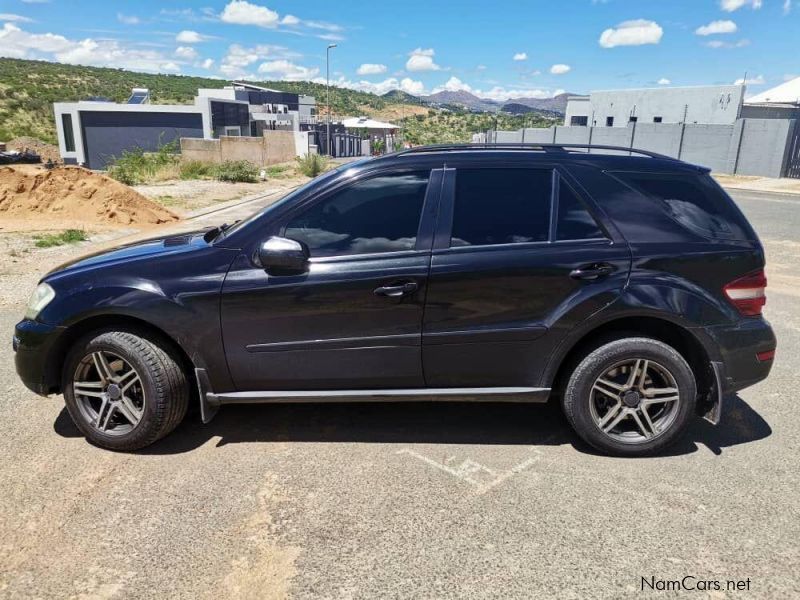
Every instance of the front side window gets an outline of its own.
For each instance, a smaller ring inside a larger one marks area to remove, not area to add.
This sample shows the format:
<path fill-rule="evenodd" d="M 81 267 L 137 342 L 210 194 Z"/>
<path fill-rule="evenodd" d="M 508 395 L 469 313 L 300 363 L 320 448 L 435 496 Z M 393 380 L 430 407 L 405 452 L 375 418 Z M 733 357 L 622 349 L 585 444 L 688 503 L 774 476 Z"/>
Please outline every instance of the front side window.
<path fill-rule="evenodd" d="M 451 246 L 490 245 L 548 241 L 551 207 L 552 171 L 545 169 L 502 169 L 459 169 L 456 175 L 456 189 Z"/>
<path fill-rule="evenodd" d="M 329 196 L 294 218 L 286 225 L 284 237 L 307 243 L 312 257 L 317 257 L 392 252 L 414 249 L 429 176 L 428 170 L 374 177 L 354 184 Z"/>
<path fill-rule="evenodd" d="M 62 125 L 64 136 L 65 151 L 70 152 L 75 152 L 75 141 L 71 114 L 63 113 L 62 116 Z"/>

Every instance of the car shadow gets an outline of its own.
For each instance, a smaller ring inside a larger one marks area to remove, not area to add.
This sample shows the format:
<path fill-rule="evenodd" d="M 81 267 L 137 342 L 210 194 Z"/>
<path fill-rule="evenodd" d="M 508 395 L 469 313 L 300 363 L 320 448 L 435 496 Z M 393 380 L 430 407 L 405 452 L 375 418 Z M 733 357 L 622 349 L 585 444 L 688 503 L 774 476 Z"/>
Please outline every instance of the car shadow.
<path fill-rule="evenodd" d="M 356 442 L 360 443 L 518 445 L 539 446 L 570 444 L 582 453 L 599 454 L 575 435 L 555 402 L 544 404 L 480 403 L 440 403 L 334 403 L 241 405 L 224 407 L 210 424 L 203 425 L 195 412 L 190 414 L 174 432 L 138 453 L 149 455 L 165 455 L 189 452 L 205 444 L 212 438 L 218 438 L 217 447 L 235 443 L 307 442 Z M 753 409 L 737 395 L 726 399 L 722 422 L 717 427 L 699 418 L 694 420 L 680 442 L 666 451 L 662 456 L 691 454 L 702 444 L 718 455 L 726 448 L 766 438 L 772 433 L 771 426 Z M 80 433 L 64 408 L 54 422 L 54 431 L 63 437 L 81 437 Z"/>

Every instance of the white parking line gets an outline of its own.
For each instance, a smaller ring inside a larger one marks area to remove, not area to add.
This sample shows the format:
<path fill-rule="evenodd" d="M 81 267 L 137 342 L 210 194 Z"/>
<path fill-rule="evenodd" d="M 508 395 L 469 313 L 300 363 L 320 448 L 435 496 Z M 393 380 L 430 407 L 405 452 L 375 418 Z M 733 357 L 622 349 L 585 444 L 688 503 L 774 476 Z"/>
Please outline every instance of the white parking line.
<path fill-rule="evenodd" d="M 475 487 L 475 493 L 481 495 L 503 483 L 515 475 L 531 467 L 543 457 L 540 450 L 536 448 L 531 449 L 535 456 L 526 459 L 504 471 L 498 471 L 469 458 L 464 460 L 456 466 L 449 466 L 456 460 L 456 456 L 449 456 L 442 463 L 408 448 L 395 452 L 399 455 L 403 454 L 411 456 L 433 467 Z"/>

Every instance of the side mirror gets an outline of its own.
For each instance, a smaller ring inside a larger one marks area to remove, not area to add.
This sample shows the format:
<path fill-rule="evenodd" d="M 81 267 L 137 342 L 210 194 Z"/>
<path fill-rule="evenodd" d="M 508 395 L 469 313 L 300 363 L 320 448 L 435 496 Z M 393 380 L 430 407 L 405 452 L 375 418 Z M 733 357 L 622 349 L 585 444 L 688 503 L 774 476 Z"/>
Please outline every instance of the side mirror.
<path fill-rule="evenodd" d="M 262 267 L 269 273 L 279 275 L 292 275 L 304 273 L 308 270 L 308 263 L 310 255 L 308 247 L 304 243 L 281 237 L 273 236 L 261 244 L 258 250 L 257 257 Z"/>

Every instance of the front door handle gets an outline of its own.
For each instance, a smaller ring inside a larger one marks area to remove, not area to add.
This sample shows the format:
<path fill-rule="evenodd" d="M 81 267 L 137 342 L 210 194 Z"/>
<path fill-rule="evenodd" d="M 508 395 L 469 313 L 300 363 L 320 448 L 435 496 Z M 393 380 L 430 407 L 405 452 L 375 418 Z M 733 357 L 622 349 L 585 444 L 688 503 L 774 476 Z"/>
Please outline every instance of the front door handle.
<path fill-rule="evenodd" d="M 374 294 L 378 296 L 395 298 L 402 297 L 412 294 L 418 290 L 418 284 L 413 281 L 406 281 L 379 287 L 374 290 Z"/>
<path fill-rule="evenodd" d="M 613 265 L 606 263 L 602 263 L 598 264 L 592 264 L 583 266 L 573 270 L 569 274 L 572 279 L 583 280 L 594 281 L 605 277 L 611 274 L 616 269 Z"/>

